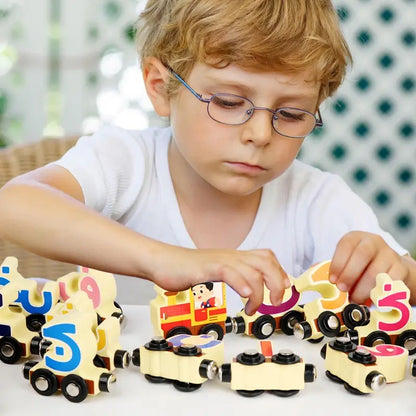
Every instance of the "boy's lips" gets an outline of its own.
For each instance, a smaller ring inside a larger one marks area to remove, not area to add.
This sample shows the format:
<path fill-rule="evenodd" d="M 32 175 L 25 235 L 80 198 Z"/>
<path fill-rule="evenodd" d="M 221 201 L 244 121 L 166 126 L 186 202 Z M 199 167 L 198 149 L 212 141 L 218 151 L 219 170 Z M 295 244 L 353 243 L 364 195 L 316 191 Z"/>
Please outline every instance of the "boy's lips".
<path fill-rule="evenodd" d="M 244 162 L 226 161 L 225 163 L 232 168 L 232 169 L 241 173 L 250 174 L 255 175 L 265 171 L 266 169 L 259 165 L 253 164 L 248 163 Z"/>

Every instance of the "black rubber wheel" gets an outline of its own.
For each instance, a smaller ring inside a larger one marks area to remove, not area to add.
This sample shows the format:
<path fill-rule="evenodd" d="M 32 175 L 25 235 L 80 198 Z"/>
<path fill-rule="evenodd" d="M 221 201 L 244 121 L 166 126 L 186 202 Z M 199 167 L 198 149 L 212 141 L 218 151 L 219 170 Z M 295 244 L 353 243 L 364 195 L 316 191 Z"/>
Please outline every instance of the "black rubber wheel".
<path fill-rule="evenodd" d="M 319 329 L 321 333 L 325 336 L 330 337 L 334 337 L 338 335 L 340 331 L 341 325 L 339 319 L 333 312 L 329 311 L 324 311 L 318 316 L 317 323 Z M 330 321 L 336 322 L 336 325 L 331 324 Z"/>
<path fill-rule="evenodd" d="M 61 390 L 64 396 L 71 402 L 78 403 L 82 401 L 86 398 L 88 394 L 88 390 L 87 385 L 84 379 L 78 375 L 74 374 L 69 374 L 63 378 L 61 385 Z"/>
<path fill-rule="evenodd" d="M 58 382 L 56 377 L 50 370 L 43 368 L 34 371 L 30 378 L 30 382 L 35 391 L 41 395 L 46 396 L 50 396 L 56 392 L 58 387 Z"/>
<path fill-rule="evenodd" d="M 155 384 L 159 384 L 164 383 L 169 381 L 169 380 L 163 377 L 155 376 L 148 374 L 144 374 L 145 378 L 150 382 Z"/>
<path fill-rule="evenodd" d="M 123 350 L 116 350 L 115 354 L 114 355 L 114 366 L 117 368 L 127 368 L 129 365 L 131 360 L 131 356 L 130 355 L 127 351 Z"/>
<path fill-rule="evenodd" d="M 345 383 L 344 380 L 343 380 L 337 376 L 333 374 L 329 371 L 327 370 L 325 373 L 328 378 L 333 381 L 339 384 L 343 384 Z"/>
<path fill-rule="evenodd" d="M 382 331 L 374 331 L 367 335 L 367 336 L 364 341 L 364 345 L 367 346 L 372 347 L 379 344 L 391 344 L 391 340 L 390 336 L 386 333 Z"/>
<path fill-rule="evenodd" d="M 317 344 L 321 342 L 324 338 L 325 337 L 318 337 L 320 338 L 312 339 L 311 338 L 306 341 L 310 342 L 312 344 Z"/>
<path fill-rule="evenodd" d="M 5 336 L 0 339 L 0 360 L 7 364 L 13 364 L 17 362 L 21 357 L 23 352 L 22 347 L 18 341 L 13 337 L 9 336 Z"/>
<path fill-rule="evenodd" d="M 364 393 L 357 389 L 353 387 L 346 383 L 344 383 L 344 386 L 347 391 L 355 395 L 366 395 L 369 393 Z"/>
<path fill-rule="evenodd" d="M 188 383 L 179 381 L 177 380 L 173 380 L 172 383 L 175 388 L 180 391 L 185 392 L 192 392 L 200 388 L 201 386 L 201 384 Z"/>
<path fill-rule="evenodd" d="M 24 378 L 27 380 L 29 380 L 30 376 L 30 370 L 39 362 L 35 361 L 27 361 L 24 365 L 22 370 Z"/>
<path fill-rule="evenodd" d="M 34 313 L 36 314 L 31 314 L 26 317 L 26 325 L 29 330 L 36 332 L 40 332 L 43 325 L 45 324 L 46 320 L 45 316 L 42 314 L 38 314 Z"/>
<path fill-rule="evenodd" d="M 191 332 L 189 328 L 183 326 L 179 326 L 169 330 L 166 336 L 167 339 L 176 335 L 183 334 L 191 335 Z"/>
<path fill-rule="evenodd" d="M 270 390 L 270 393 L 277 396 L 282 397 L 289 397 L 294 395 L 300 392 L 298 391 L 300 390 Z"/>
<path fill-rule="evenodd" d="M 350 329 L 353 329 L 358 326 L 362 326 L 366 324 L 368 312 L 361 306 L 357 304 L 352 304 L 347 305 L 342 312 L 342 316 L 345 326 Z M 354 313 L 361 317 L 355 319 Z"/>
<path fill-rule="evenodd" d="M 416 330 L 405 330 L 404 332 L 399 335 L 396 341 L 396 344 L 403 347 L 408 349 L 409 353 L 409 355 L 412 355 L 416 353 Z"/>
<path fill-rule="evenodd" d="M 265 339 L 271 336 L 274 332 L 276 328 L 276 323 L 274 319 L 274 318 L 269 315 L 263 315 L 255 320 L 252 327 L 252 332 L 254 336 L 258 339 Z"/>
<path fill-rule="evenodd" d="M 216 324 L 207 324 L 200 329 L 199 334 L 207 334 L 212 335 L 215 339 L 220 340 L 222 340 L 224 336 L 224 331 L 222 327 L 220 325 Z"/>
<path fill-rule="evenodd" d="M 102 373 L 99 378 L 99 390 L 102 392 L 108 392 L 110 391 L 110 387 L 109 387 L 115 379 L 113 375 L 110 373 Z"/>
<path fill-rule="evenodd" d="M 294 325 L 290 323 L 294 320 L 298 322 L 302 322 L 304 319 L 304 315 L 302 312 L 298 311 L 290 311 L 285 314 L 282 317 L 280 321 L 280 328 L 284 334 L 289 335 L 293 335 L 294 331 L 293 332 L 293 327 Z"/>
<path fill-rule="evenodd" d="M 245 397 L 255 397 L 260 395 L 264 393 L 264 390 L 236 390 L 238 394 L 239 394 Z"/>

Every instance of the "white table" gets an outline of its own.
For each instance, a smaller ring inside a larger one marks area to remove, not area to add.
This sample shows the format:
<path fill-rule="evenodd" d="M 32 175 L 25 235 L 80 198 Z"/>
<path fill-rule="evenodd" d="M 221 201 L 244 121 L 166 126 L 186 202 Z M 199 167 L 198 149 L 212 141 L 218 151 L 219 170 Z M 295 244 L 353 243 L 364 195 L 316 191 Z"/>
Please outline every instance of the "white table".
<path fill-rule="evenodd" d="M 371 415 L 378 416 L 395 414 L 398 416 L 415 415 L 416 403 L 416 379 L 409 374 L 405 380 L 399 383 L 387 385 L 384 389 L 366 396 L 356 396 L 347 392 L 343 386 L 332 382 L 324 374 L 324 361 L 320 356 L 320 350 L 323 344 L 313 344 L 280 334 L 274 334 L 271 338 L 275 351 L 285 348 L 289 348 L 309 363 L 313 363 L 317 367 L 318 376 L 315 382 L 306 384 L 304 389 L 296 395 L 288 398 L 278 397 L 267 393 L 253 398 L 246 398 L 229 389 L 229 383 L 222 383 L 218 380 L 208 381 L 197 391 L 189 393 L 178 392 L 171 384 L 151 384 L 143 377 L 138 367 L 131 365 L 126 369 L 116 370 L 117 381 L 112 386 L 111 393 L 101 393 L 94 397 L 90 396 L 80 403 L 71 403 L 60 393 L 47 397 L 42 396 L 35 392 L 28 381 L 22 376 L 22 364 L 8 365 L 0 362 L 0 415 L 4 416 L 95 415 L 184 415 L 248 415 L 271 414 L 278 416 L 288 414 L 292 416 L 299 415 Z M 149 341 L 152 335 L 148 308 L 144 306 L 127 306 L 123 307 L 127 321 L 122 334 L 121 344 L 125 350 L 131 351 Z M 246 336 L 229 334 L 224 337 L 226 362 L 230 362 L 235 355 L 249 348 L 257 348 L 257 340 Z"/>

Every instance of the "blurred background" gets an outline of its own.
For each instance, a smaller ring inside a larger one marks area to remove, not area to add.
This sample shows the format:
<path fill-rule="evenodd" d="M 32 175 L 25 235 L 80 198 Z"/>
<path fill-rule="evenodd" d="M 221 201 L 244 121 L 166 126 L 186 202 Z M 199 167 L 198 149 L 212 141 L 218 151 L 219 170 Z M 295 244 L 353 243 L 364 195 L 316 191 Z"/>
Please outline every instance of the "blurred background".
<path fill-rule="evenodd" d="M 5 146 L 36 141 L 44 137 L 62 137 L 92 133 L 102 125 L 110 123 L 135 129 L 164 124 L 153 112 L 144 90 L 134 47 L 132 24 L 145 2 L 140 0 L 0 0 L 0 145 Z M 342 26 L 354 58 L 354 65 L 336 96 L 328 100 L 321 108 L 325 126 L 310 136 L 301 151 L 300 159 L 342 176 L 359 195 L 373 207 L 383 227 L 395 236 L 398 241 L 415 254 L 416 248 L 416 0 L 334 0 Z"/>

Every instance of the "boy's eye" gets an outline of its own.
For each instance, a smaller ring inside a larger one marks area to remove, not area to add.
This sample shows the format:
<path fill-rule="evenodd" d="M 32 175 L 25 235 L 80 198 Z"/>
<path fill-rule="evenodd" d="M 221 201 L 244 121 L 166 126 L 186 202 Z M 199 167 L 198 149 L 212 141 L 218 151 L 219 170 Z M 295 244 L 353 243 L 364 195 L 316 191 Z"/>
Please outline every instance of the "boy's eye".
<path fill-rule="evenodd" d="M 242 99 L 238 97 L 230 96 L 222 96 L 214 95 L 211 99 L 211 103 L 222 108 L 227 109 L 234 109 L 245 105 L 245 100 Z"/>
<path fill-rule="evenodd" d="M 278 111 L 277 117 L 278 119 L 282 119 L 285 121 L 303 121 L 305 117 L 305 113 L 300 111 L 282 110 Z"/>

